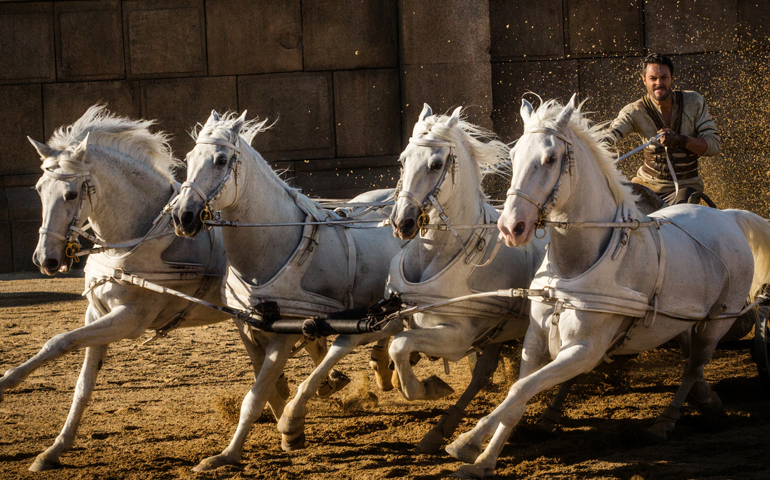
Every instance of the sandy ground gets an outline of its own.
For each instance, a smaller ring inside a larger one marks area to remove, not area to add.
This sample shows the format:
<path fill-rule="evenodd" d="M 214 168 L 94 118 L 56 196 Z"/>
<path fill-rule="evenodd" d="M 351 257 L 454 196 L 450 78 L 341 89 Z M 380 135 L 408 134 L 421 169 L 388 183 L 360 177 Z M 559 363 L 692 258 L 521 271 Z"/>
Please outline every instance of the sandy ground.
<path fill-rule="evenodd" d="M 213 326 L 175 331 L 164 341 L 141 347 L 142 339 L 120 341 L 111 348 L 73 449 L 62 455 L 63 468 L 43 473 L 27 472 L 36 455 L 52 444 L 66 417 L 84 352 L 74 352 L 40 368 L 0 403 L 0 478 L 89 479 L 122 478 L 287 478 L 409 478 L 432 479 L 448 477 L 460 464 L 446 454 L 416 455 L 413 448 L 448 403 L 455 401 L 470 378 L 466 362 L 452 363 L 450 375 L 444 375 L 442 362 L 421 361 L 416 368 L 421 376 L 440 375 L 458 392 L 443 401 L 409 403 L 396 391 L 380 393 L 367 369 L 368 349 L 359 349 L 338 367 L 355 380 L 331 401 L 313 400 L 308 418 L 306 449 L 291 454 L 283 453 L 275 423 L 266 419 L 255 426 L 246 445 L 241 464 L 198 475 L 190 471 L 201 459 L 222 451 L 234 431 L 234 408 L 251 385 L 252 369 L 233 325 L 228 322 Z M 501 456 L 497 470 L 498 478 L 617 478 L 626 479 L 701 478 L 770 478 L 770 463 L 764 449 L 770 435 L 769 397 L 758 379 L 746 340 L 730 349 L 717 350 L 705 373 L 726 405 L 726 416 L 707 419 L 688 407 L 667 444 L 651 443 L 642 433 L 671 398 L 678 383 L 681 362 L 677 351 L 662 349 L 602 367 L 580 382 L 567 401 L 567 422 L 553 434 L 542 433 L 532 425 L 553 391 L 535 397 Z M 37 352 L 50 336 L 82 325 L 86 302 L 79 296 L 83 279 L 69 277 L 45 279 L 36 274 L 0 275 L 0 372 L 19 364 Z M 469 417 L 459 429 L 465 431 L 502 400 L 516 372 L 518 349 L 510 347 L 490 386 L 469 406 Z M 310 359 L 305 355 L 290 361 L 287 368 L 292 390 L 310 370 Z"/>

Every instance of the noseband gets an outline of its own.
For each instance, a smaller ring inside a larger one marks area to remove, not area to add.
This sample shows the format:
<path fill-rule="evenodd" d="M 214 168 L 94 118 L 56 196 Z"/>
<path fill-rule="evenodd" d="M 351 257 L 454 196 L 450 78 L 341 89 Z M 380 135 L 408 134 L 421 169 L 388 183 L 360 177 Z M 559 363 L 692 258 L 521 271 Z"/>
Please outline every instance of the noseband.
<path fill-rule="evenodd" d="M 456 158 L 453 154 L 454 145 L 450 142 L 441 140 L 435 140 L 413 137 L 409 139 L 409 143 L 414 145 L 435 148 L 448 147 L 450 150 L 440 175 L 435 185 L 424 199 L 420 202 L 412 192 L 403 189 L 402 175 L 397 184 L 394 194 L 394 202 L 403 198 L 419 208 L 421 212 L 417 223 L 423 234 L 425 233 L 423 229 L 424 225 L 429 224 L 429 218 L 426 208 L 432 205 L 437 211 L 442 221 L 449 225 L 449 220 L 438 200 L 438 196 L 448 173 L 451 169 L 452 177 L 452 183 L 456 186 Z"/>
<path fill-rule="evenodd" d="M 64 242 L 65 246 L 65 256 L 68 260 L 68 269 L 74 261 L 76 264 L 79 260 L 77 254 L 81 247 L 78 238 L 79 223 L 83 207 L 84 198 L 87 195 L 93 210 L 93 204 L 91 196 L 95 193 L 95 188 L 90 180 L 90 172 L 80 173 L 60 173 L 48 168 L 43 168 L 44 175 L 62 181 L 70 181 L 80 178 L 84 178 L 75 214 L 64 235 L 49 230 L 43 227 L 39 228 L 39 234 L 53 237 Z"/>
<path fill-rule="evenodd" d="M 214 218 L 211 208 L 210 203 L 219 198 L 226 187 L 232 179 L 235 185 L 235 193 L 233 201 L 226 208 L 236 203 L 238 196 L 238 179 L 240 175 L 240 149 L 237 145 L 241 142 L 239 135 L 235 144 L 222 139 L 207 136 L 205 137 L 198 137 L 196 144 L 204 144 L 222 146 L 229 148 L 235 152 L 231 158 L 225 175 L 212 194 L 206 195 L 204 191 L 192 181 L 185 181 L 181 186 L 180 191 L 188 188 L 198 194 L 204 202 L 204 208 L 200 214 L 200 219 L 203 224 L 203 230 L 207 229 L 206 221 Z"/>
<path fill-rule="evenodd" d="M 532 197 L 519 189 L 511 187 L 507 192 L 507 196 L 517 196 L 534 205 L 538 208 L 539 214 L 539 218 L 535 225 L 536 229 L 541 229 L 545 232 L 544 228 L 547 217 L 552 210 L 559 194 L 565 174 L 572 176 L 574 175 L 575 166 L 574 153 L 572 147 L 572 143 L 570 139 L 555 129 L 543 127 L 538 127 L 525 130 L 524 135 L 531 133 L 542 133 L 552 135 L 565 142 L 566 148 L 566 160 L 562 158 L 562 168 L 560 172 L 555 185 L 546 201 L 542 204 L 538 202 Z M 543 238 L 541 236 L 536 238 Z"/>

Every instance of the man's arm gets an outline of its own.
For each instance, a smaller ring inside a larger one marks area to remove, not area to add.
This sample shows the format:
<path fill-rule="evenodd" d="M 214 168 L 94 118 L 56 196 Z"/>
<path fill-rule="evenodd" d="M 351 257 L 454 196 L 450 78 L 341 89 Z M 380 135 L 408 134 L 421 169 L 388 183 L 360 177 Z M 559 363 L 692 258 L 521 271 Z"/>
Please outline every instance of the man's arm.
<path fill-rule="evenodd" d="M 624 107 L 615 119 L 608 125 L 604 129 L 605 138 L 608 139 L 617 140 L 623 138 L 635 130 L 633 122 L 631 105 Z"/>
<path fill-rule="evenodd" d="M 670 147 L 681 147 L 701 156 L 713 156 L 719 154 L 721 147 L 721 139 L 712 118 L 708 112 L 708 108 L 702 96 L 695 94 L 698 107 L 694 120 L 694 125 L 697 136 L 692 137 L 679 134 L 672 132 L 668 129 L 664 129 L 659 132 L 666 132 L 666 134 L 661 140 L 661 144 Z"/>
<path fill-rule="evenodd" d="M 667 128 L 665 128 L 658 131 L 658 133 L 666 133 L 666 135 L 660 139 L 660 143 L 667 147 L 682 147 L 697 155 L 702 156 L 707 152 L 709 146 L 706 140 L 701 137 L 692 137 L 676 133 Z"/>

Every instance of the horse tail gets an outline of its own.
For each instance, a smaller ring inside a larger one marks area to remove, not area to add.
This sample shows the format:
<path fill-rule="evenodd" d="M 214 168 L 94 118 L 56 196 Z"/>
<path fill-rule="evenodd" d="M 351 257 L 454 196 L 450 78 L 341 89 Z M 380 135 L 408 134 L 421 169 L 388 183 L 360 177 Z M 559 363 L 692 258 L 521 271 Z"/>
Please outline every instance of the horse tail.
<path fill-rule="evenodd" d="M 753 213 L 742 210 L 725 210 L 725 213 L 731 214 L 749 243 L 754 259 L 754 271 L 750 294 L 750 297 L 753 301 L 761 292 L 764 285 L 770 283 L 770 223 L 761 217 Z"/>

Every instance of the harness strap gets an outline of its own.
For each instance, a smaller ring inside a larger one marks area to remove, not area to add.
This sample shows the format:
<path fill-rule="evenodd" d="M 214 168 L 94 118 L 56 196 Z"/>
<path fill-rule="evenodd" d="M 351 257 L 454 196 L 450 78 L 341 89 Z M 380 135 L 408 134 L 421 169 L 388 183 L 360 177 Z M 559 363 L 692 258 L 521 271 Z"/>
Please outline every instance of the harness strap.
<path fill-rule="evenodd" d="M 352 309 L 355 305 L 354 302 L 353 291 L 355 286 L 356 274 L 356 263 L 357 257 L 355 241 L 350 230 L 346 228 L 343 228 L 345 243 L 346 243 L 347 257 L 347 276 L 348 288 L 349 304 L 348 308 Z"/>

